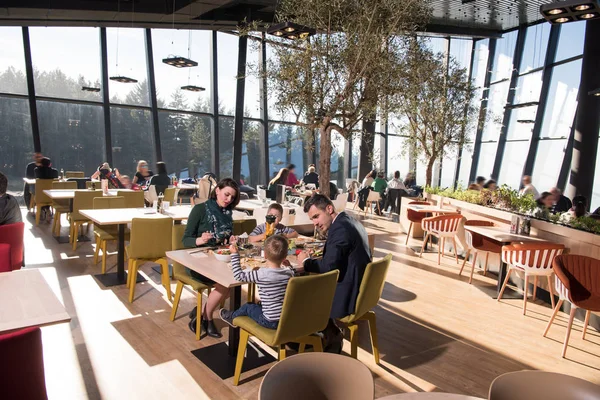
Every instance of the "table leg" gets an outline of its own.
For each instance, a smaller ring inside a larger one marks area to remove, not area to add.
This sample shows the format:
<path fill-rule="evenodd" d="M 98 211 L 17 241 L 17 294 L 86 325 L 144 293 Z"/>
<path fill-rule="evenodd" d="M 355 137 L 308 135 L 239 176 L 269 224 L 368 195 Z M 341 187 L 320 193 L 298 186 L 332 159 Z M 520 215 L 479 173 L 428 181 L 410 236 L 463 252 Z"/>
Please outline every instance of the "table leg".
<path fill-rule="evenodd" d="M 232 357 L 236 357 L 240 337 L 239 328 L 230 328 L 229 331 L 228 338 L 229 342 L 228 355 Z M 241 286 L 237 286 L 232 289 L 232 292 L 230 302 L 230 310 L 233 311 L 239 309 L 241 305 Z"/>
<path fill-rule="evenodd" d="M 124 267 L 125 249 L 125 232 L 126 224 L 118 224 L 118 243 L 117 266 L 117 273 L 98 274 L 94 276 L 106 287 L 121 285 L 126 283 L 126 279 Z M 146 280 L 138 272 L 136 279 L 136 283 L 143 282 Z"/>

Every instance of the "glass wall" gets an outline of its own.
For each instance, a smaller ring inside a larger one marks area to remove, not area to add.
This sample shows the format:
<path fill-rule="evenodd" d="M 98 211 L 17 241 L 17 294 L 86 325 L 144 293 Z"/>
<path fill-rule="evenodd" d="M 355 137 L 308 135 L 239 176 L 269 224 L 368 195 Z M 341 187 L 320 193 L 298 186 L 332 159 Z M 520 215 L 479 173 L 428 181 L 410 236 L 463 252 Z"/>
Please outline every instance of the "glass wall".
<path fill-rule="evenodd" d="M 217 59 L 218 63 L 219 114 L 224 115 L 229 115 L 233 116 L 235 111 L 235 104 L 237 85 L 237 67 L 239 40 L 238 36 L 219 32 L 218 35 L 218 55 Z"/>
<path fill-rule="evenodd" d="M 22 177 L 24 177 L 27 164 L 31 161 L 34 149 L 31 128 L 31 121 L 28 100 L 4 97 L 0 96 L 0 136 L 0 172 L 4 173 L 7 177 L 9 182 L 9 190 L 15 191 L 23 189 L 23 184 Z"/>
<path fill-rule="evenodd" d="M 147 161 L 151 170 L 155 170 L 155 165 L 156 161 L 154 147 L 154 138 L 150 110 L 134 109 L 119 107 L 114 106 L 110 110 L 112 142 L 113 167 L 117 167 L 121 173 L 126 173 L 132 176 L 135 172 L 137 163 L 140 159 Z M 102 157 L 98 162 L 98 164 L 103 161 Z"/>
<path fill-rule="evenodd" d="M 27 87 L 22 31 L 21 27 L 0 27 L 0 45 L 2 49 L 2 53 L 0 57 L 0 93 L 23 94 L 27 94 Z"/>

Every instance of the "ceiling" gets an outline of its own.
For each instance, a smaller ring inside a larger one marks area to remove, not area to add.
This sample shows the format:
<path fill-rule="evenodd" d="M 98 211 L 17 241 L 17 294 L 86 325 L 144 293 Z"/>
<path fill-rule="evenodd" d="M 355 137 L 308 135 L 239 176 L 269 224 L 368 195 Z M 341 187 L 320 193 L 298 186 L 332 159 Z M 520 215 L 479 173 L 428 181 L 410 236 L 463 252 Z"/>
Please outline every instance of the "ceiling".
<path fill-rule="evenodd" d="M 37 26 L 123 26 L 162 28 L 232 30 L 245 18 L 249 20 L 272 21 L 277 0 L 106 0 L 3 0 L 0 4 L 0 25 Z M 432 6 L 433 12 L 432 19 L 426 30 L 429 33 L 473 36 L 477 37 L 496 36 L 501 32 L 524 24 L 528 24 L 541 20 L 539 5 L 551 2 L 547 0 L 427 0 Z"/>

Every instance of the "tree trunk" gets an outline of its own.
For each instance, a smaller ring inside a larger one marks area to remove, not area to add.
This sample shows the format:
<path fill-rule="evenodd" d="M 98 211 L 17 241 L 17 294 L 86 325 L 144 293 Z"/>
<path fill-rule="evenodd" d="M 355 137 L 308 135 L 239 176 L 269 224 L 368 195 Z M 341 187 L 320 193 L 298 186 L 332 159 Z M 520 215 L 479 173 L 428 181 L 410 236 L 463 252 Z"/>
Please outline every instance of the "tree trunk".
<path fill-rule="evenodd" d="M 330 188 L 329 184 L 330 180 L 331 164 L 331 155 L 332 151 L 331 144 L 331 129 L 321 126 L 320 130 L 319 169 L 319 186 L 320 192 L 328 197 L 330 196 Z"/>
<path fill-rule="evenodd" d="M 426 172 L 426 186 L 432 186 L 432 178 L 433 168 L 436 158 L 437 157 L 431 157 L 428 162 Z"/>

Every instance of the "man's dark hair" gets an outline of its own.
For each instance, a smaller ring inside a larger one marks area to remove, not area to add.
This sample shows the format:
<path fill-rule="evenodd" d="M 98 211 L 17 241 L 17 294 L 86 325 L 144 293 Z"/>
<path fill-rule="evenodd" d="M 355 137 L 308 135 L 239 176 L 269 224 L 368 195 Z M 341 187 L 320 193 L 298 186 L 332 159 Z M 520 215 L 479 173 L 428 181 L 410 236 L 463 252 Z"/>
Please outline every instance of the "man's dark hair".
<path fill-rule="evenodd" d="M 231 204 L 227 208 L 232 210 L 239 204 L 240 198 L 240 192 L 239 185 L 233 179 L 229 178 L 224 178 L 218 182 L 217 186 L 213 189 L 210 195 L 210 198 L 216 200 L 217 198 L 216 190 L 217 188 L 221 190 L 225 188 L 225 187 L 229 187 L 235 190 L 236 194 Z"/>
<path fill-rule="evenodd" d="M 486 180 L 486 178 L 482 176 L 478 176 L 476 179 L 476 183 L 480 185 L 483 185 Z"/>
<path fill-rule="evenodd" d="M 395 171 L 394 176 L 395 179 L 399 179 L 400 177 L 400 171 Z"/>
<path fill-rule="evenodd" d="M 41 165 L 44 167 L 50 167 L 51 163 L 51 159 L 47 157 L 43 157 L 41 160 Z"/>
<path fill-rule="evenodd" d="M 166 163 L 165 163 L 161 161 L 156 163 L 157 170 L 157 174 L 167 174 L 167 172 Z"/>
<path fill-rule="evenodd" d="M 0 195 L 4 195 L 6 193 L 8 184 L 8 180 L 6 176 L 2 173 L 0 171 Z"/>
<path fill-rule="evenodd" d="M 280 204 L 276 203 L 274 203 L 268 206 L 267 212 L 268 212 L 273 209 L 276 210 L 283 216 L 283 208 Z"/>
<path fill-rule="evenodd" d="M 313 194 L 309 199 L 305 201 L 303 209 L 306 214 L 313 205 L 319 209 L 325 210 L 328 205 L 335 207 L 331 200 L 327 196 L 320 194 Z"/>
<path fill-rule="evenodd" d="M 270 261 L 280 264 L 287 258 L 288 252 L 288 240 L 282 235 L 274 235 L 266 239 L 264 246 L 265 258 Z"/>

